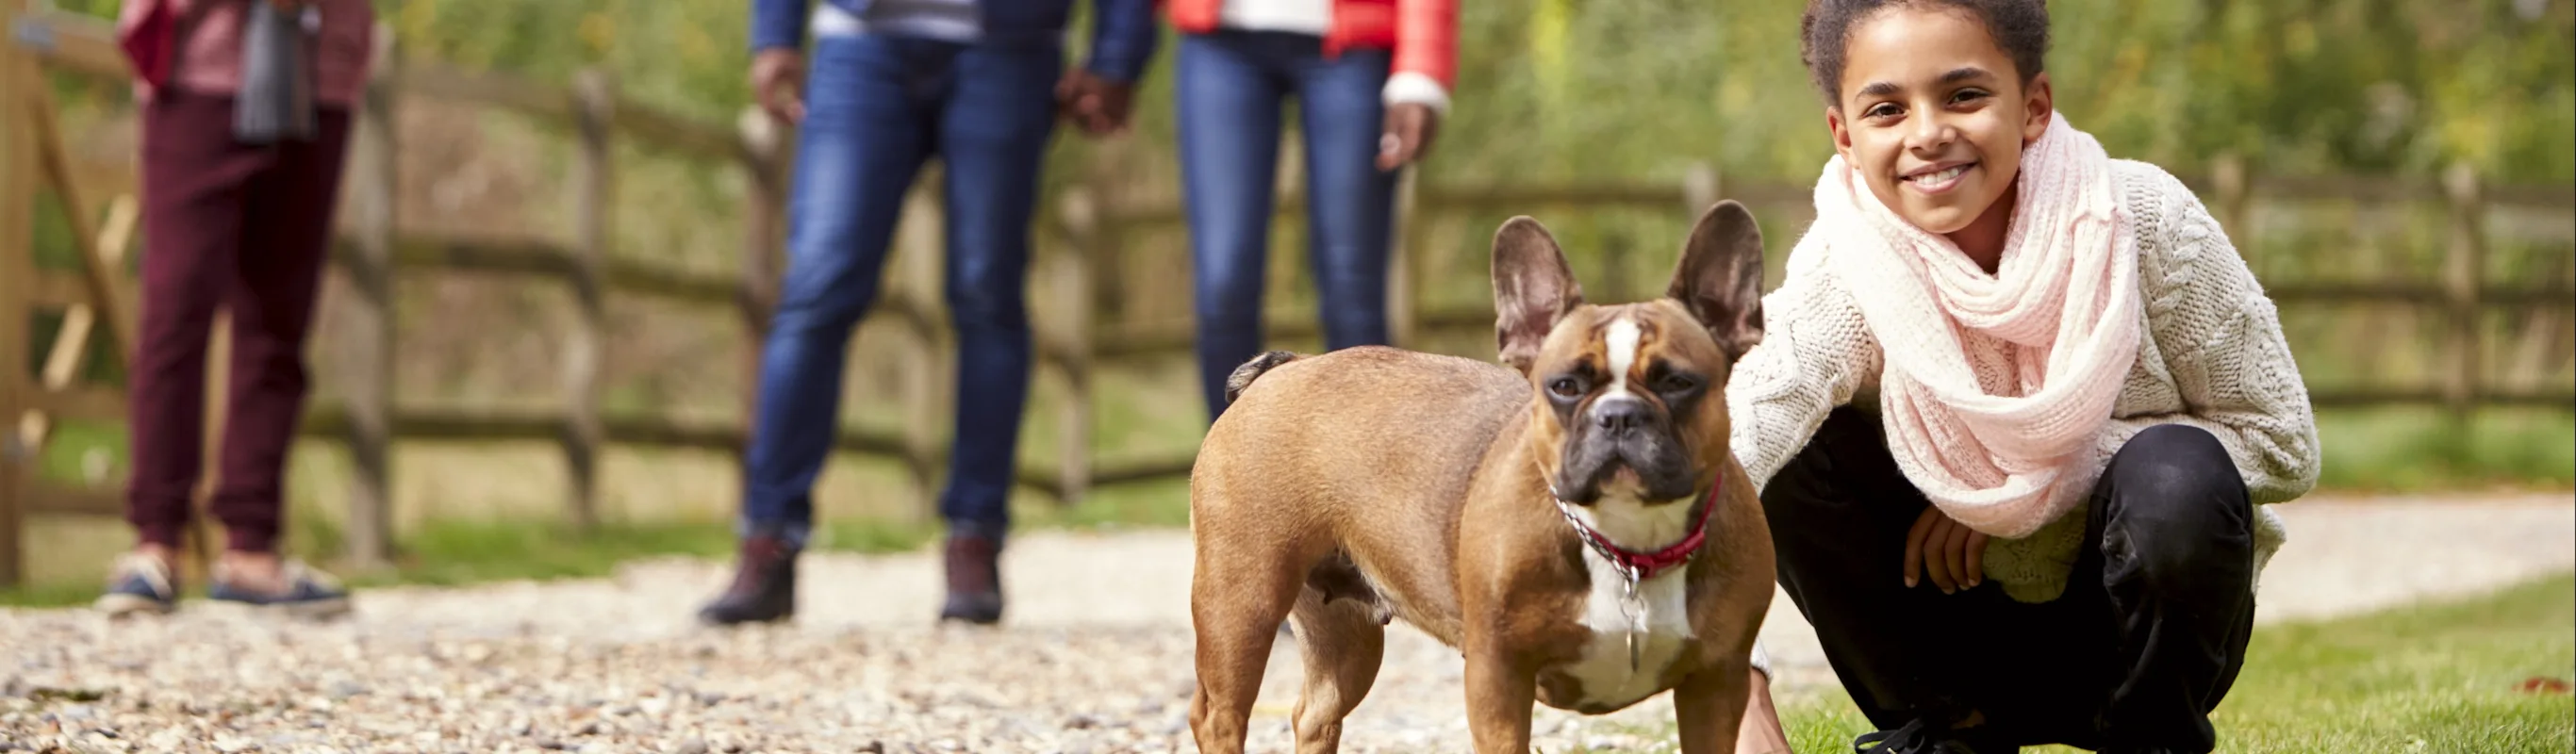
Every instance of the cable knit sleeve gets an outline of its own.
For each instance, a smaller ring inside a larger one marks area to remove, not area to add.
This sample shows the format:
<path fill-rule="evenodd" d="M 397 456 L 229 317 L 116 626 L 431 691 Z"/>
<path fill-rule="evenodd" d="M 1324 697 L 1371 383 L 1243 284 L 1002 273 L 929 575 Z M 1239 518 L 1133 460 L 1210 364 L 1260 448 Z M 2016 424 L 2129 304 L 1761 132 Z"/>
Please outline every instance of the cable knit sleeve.
<path fill-rule="evenodd" d="M 2139 431 L 2160 424 L 2184 424 L 2210 431 L 2224 446 L 2246 482 L 2253 503 L 2264 504 L 2293 500 L 2313 489 L 2320 467 L 2318 435 L 2306 386 L 2286 343 L 2275 306 L 2216 220 L 2182 182 L 2154 166 L 2124 162 L 2124 180 L 2139 222 L 2141 275 L 2146 286 L 2147 321 L 2185 406 L 2183 414 L 2116 419 L 2097 449 L 2105 462 Z"/>
<path fill-rule="evenodd" d="M 1764 336 L 1738 363 L 1725 386 L 1731 425 L 1729 445 L 1757 492 L 1805 446 L 1832 409 L 1850 402 L 1861 387 L 1874 381 L 1879 371 L 1879 352 L 1851 295 L 1826 268 L 1822 240 L 1810 235 L 1793 248 L 1782 285 L 1763 298 Z"/>
<path fill-rule="evenodd" d="M 1736 364 L 1725 388 L 1731 426 L 1729 446 L 1757 492 L 1807 444 L 1832 409 L 1850 402 L 1863 385 L 1872 384 L 1880 370 L 1880 352 L 1850 294 L 1826 268 L 1822 240 L 1810 235 L 1792 249 L 1782 285 L 1763 298 L 1764 338 Z M 1767 679 L 1775 677 L 1765 642 L 1756 639 L 1752 666 Z"/>

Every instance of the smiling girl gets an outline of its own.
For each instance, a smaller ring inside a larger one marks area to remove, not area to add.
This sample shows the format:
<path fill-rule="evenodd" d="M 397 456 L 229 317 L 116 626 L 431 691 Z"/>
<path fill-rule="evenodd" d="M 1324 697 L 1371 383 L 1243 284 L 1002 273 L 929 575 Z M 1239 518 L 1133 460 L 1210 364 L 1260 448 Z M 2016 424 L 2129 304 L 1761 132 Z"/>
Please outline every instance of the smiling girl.
<path fill-rule="evenodd" d="M 2210 752 L 2216 741 L 2208 716 L 2235 678 L 2252 624 L 2256 575 L 2285 538 L 2278 518 L 2263 506 L 2307 493 L 2318 474 L 2318 444 L 2307 394 L 2269 301 L 2212 216 L 2181 182 L 2154 165 L 2115 159 L 2053 108 L 2052 83 L 2043 66 L 2049 23 L 2042 0 L 1811 0 L 1802 24 L 1804 60 L 1821 92 L 1835 151 L 1815 187 L 1816 222 L 1790 255 L 1783 285 L 1764 299 L 1768 332 L 1728 382 L 1734 451 L 1759 488 L 1775 541 L 1781 585 L 1816 631 L 1835 673 L 1877 731 L 1858 738 L 1856 751 L 1992 753 L 2052 742 L 2111 752 Z M 1768 704 L 1756 704 L 1745 727 L 1746 751 L 1785 750 Z"/>

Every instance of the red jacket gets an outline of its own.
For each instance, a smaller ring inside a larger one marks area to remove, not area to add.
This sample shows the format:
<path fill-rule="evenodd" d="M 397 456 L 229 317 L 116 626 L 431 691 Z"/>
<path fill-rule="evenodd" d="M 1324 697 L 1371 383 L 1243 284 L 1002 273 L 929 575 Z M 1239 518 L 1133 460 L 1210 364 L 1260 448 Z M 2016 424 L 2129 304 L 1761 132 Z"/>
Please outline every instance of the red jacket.
<path fill-rule="evenodd" d="M 1392 49 L 1392 74 L 1410 72 L 1434 79 L 1445 89 L 1454 89 L 1457 36 L 1457 0 L 1333 0 L 1331 25 L 1323 44 L 1327 55 L 1352 47 Z M 1205 33 L 1218 29 L 1223 0 L 1156 0 L 1173 26 L 1184 33 Z"/>

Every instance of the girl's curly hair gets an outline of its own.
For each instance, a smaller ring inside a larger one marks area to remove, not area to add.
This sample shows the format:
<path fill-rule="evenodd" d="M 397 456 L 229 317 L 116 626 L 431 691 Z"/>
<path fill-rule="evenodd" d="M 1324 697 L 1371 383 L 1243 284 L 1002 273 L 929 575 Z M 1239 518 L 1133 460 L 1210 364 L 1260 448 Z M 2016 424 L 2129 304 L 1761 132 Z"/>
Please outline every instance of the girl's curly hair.
<path fill-rule="evenodd" d="M 1801 20 L 1801 58 L 1829 107 L 1839 105 L 1839 83 L 1846 61 L 1846 45 L 1854 25 L 1881 11 L 1903 7 L 1934 8 L 1966 12 L 1981 20 L 1996 44 L 2012 58 L 2023 84 L 2028 84 L 2044 70 L 2044 59 L 2050 43 L 2048 14 L 2044 0 L 1809 0 Z"/>

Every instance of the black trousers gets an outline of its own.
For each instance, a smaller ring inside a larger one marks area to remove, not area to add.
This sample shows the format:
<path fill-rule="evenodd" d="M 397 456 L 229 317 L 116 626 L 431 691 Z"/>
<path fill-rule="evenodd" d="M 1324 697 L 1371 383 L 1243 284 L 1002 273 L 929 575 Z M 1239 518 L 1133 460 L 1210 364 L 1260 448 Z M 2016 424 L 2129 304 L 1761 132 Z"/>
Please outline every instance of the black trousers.
<path fill-rule="evenodd" d="M 1907 532 L 1929 501 L 1898 471 L 1876 418 L 1847 407 L 1834 411 L 1808 445 L 1769 484 L 1761 497 L 1773 533 L 1780 583 L 1807 620 L 1815 626 L 1829 661 L 1860 710 L 1880 729 L 1894 729 L 1918 717 L 1953 720 L 1975 710 L 1987 721 L 1968 741 L 1994 746 L 2065 744 L 2094 750 L 2160 749 L 2198 754 L 2213 750 L 2216 738 L 2208 717 L 2240 670 L 2255 611 L 2251 592 L 2254 513 L 2242 480 L 2216 438 L 2199 428 L 2166 424 L 2139 433 L 2115 456 L 2093 493 L 2082 552 L 2063 595 L 2047 603 L 2016 602 L 1993 581 L 1945 595 L 1925 577 L 1913 588 L 1904 587 L 1901 564 Z"/>

